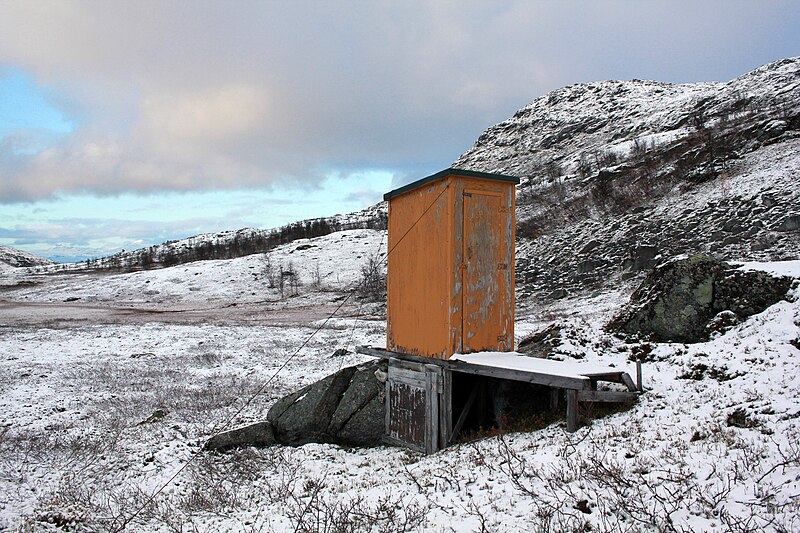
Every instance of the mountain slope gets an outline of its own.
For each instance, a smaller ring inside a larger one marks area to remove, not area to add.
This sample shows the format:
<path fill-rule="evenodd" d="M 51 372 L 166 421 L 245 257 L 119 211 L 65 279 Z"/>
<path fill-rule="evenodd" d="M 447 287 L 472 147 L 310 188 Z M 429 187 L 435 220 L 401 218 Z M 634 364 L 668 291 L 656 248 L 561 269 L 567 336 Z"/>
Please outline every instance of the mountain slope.
<path fill-rule="evenodd" d="M 800 252 L 800 171 L 800 57 L 768 64 L 730 82 L 679 85 L 633 80 L 574 85 L 547 94 L 483 133 L 474 146 L 454 163 L 456 167 L 518 175 L 523 178 L 518 195 L 518 274 L 522 295 L 545 300 L 623 280 L 652 267 L 660 258 L 678 254 L 709 253 L 724 259 L 773 260 L 796 258 Z"/>
<path fill-rule="evenodd" d="M 29 267 L 54 264 L 53 262 L 35 255 L 12 247 L 0 246 L 0 269 L 7 267 Z"/>

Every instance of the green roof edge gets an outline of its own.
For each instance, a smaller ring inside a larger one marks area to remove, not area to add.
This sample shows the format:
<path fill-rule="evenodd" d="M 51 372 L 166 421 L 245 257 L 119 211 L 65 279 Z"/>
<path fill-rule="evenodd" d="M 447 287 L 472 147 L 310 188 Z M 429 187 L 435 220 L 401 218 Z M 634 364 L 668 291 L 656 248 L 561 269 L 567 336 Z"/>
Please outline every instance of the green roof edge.
<path fill-rule="evenodd" d="M 452 175 L 485 179 L 517 184 L 520 183 L 520 178 L 514 176 L 455 168 L 449 168 L 420 179 L 384 194 L 382 199 L 388 200 L 448 176 Z"/>

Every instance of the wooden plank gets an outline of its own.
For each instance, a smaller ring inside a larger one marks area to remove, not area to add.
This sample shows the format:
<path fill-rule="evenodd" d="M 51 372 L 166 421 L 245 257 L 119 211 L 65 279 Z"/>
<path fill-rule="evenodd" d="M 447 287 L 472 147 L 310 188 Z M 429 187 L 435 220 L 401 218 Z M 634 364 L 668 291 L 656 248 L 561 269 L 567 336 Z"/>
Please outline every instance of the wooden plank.
<path fill-rule="evenodd" d="M 451 366 L 451 370 L 455 372 L 491 377 L 554 387 L 577 390 L 589 389 L 591 381 L 589 377 L 575 377 L 557 376 L 544 373 L 506 369 L 472 364 L 460 361 L 447 361 Z"/>
<path fill-rule="evenodd" d="M 446 448 L 453 430 L 452 419 L 452 372 L 448 369 L 442 369 L 442 391 L 439 396 L 440 410 L 440 429 L 439 433 L 440 449 Z"/>
<path fill-rule="evenodd" d="M 638 390 L 637 386 L 633 381 L 629 374 L 625 373 L 622 373 L 621 377 L 622 379 L 622 383 L 624 383 L 630 392 L 637 392 Z"/>
<path fill-rule="evenodd" d="M 597 381 L 621 382 L 621 375 L 625 371 L 611 371 L 605 372 L 586 372 L 581 374 Z"/>
<path fill-rule="evenodd" d="M 578 427 L 577 407 L 578 407 L 577 391 L 573 390 L 566 390 L 566 401 L 567 405 L 566 409 L 567 413 L 567 432 L 573 432 L 577 431 Z"/>
<path fill-rule="evenodd" d="M 469 397 L 463 408 L 461 413 L 449 438 L 447 443 L 451 443 L 457 437 L 460 432 L 472 406 L 478 394 L 480 383 L 476 382 L 474 385 Z"/>
<path fill-rule="evenodd" d="M 588 391 L 577 391 L 577 401 L 582 402 L 622 403 L 633 402 L 637 400 L 639 396 L 638 392 L 621 391 L 598 391 L 590 390 Z"/>
<path fill-rule="evenodd" d="M 553 410 L 559 409 L 558 408 L 561 392 L 561 390 L 557 388 L 552 387 L 549 389 L 550 405 L 550 409 Z"/>
<path fill-rule="evenodd" d="M 426 395 L 425 402 L 426 406 L 425 415 L 425 450 L 427 454 L 431 454 L 439 450 L 439 426 L 440 422 L 439 405 L 439 392 L 441 389 L 441 367 L 434 365 L 425 365 L 426 391 Z"/>

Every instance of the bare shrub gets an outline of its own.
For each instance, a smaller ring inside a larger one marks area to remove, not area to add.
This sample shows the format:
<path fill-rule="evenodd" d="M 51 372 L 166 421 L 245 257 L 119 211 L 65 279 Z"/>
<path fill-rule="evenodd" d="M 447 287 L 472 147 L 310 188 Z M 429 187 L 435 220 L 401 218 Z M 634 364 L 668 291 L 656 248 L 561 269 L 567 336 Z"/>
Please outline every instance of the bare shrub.
<path fill-rule="evenodd" d="M 302 495 L 292 493 L 287 509 L 287 514 L 295 525 L 294 531 L 302 533 L 328 533 L 385 532 L 410 531 L 418 529 L 423 523 L 429 506 L 414 502 L 404 502 L 402 495 L 385 494 L 368 500 L 363 495 L 347 496 L 339 498 L 328 495 L 324 492 L 325 487 L 322 481 L 310 479 L 304 483 Z"/>
<path fill-rule="evenodd" d="M 318 290 L 322 289 L 322 278 L 319 263 L 318 261 L 315 261 L 311 270 L 311 285 L 313 289 Z"/>
<path fill-rule="evenodd" d="M 384 263 L 378 255 L 369 255 L 364 263 L 361 267 L 361 275 L 357 289 L 357 292 L 360 298 L 369 302 L 377 302 L 385 300 L 386 290 L 386 272 Z"/>
<path fill-rule="evenodd" d="M 276 288 L 276 273 L 271 261 L 270 256 L 267 252 L 262 255 L 262 274 L 266 280 L 269 288 Z"/>
<path fill-rule="evenodd" d="M 684 531 L 689 527 L 676 519 L 687 512 L 725 525 L 725 531 L 750 532 L 772 528 L 778 531 L 787 531 L 796 529 L 800 500 L 783 490 L 783 501 L 775 498 L 782 490 L 771 478 L 776 472 L 800 466 L 800 437 L 795 429 L 788 436 L 788 444 L 777 446 L 781 461 L 768 468 L 766 458 L 770 457 L 765 445 L 743 438 L 739 432 L 714 423 L 707 428 L 708 437 L 696 444 L 714 467 L 701 477 L 687 459 L 691 455 L 688 441 L 676 440 L 655 449 L 639 448 L 637 453 L 623 458 L 611 452 L 606 442 L 616 436 L 630 439 L 637 429 L 611 428 L 608 434 L 594 438 L 588 432 L 582 445 L 567 439 L 555 455 L 557 459 L 544 464 L 530 460 L 526 453 L 518 450 L 501 434 L 497 440 L 497 460 L 484 463 L 507 476 L 516 490 L 523 494 L 535 510 L 530 529 L 538 531 L 585 531 L 589 528 L 602 531 L 636 531 L 644 529 L 663 531 Z M 741 490 L 751 490 L 754 497 L 742 499 Z"/>

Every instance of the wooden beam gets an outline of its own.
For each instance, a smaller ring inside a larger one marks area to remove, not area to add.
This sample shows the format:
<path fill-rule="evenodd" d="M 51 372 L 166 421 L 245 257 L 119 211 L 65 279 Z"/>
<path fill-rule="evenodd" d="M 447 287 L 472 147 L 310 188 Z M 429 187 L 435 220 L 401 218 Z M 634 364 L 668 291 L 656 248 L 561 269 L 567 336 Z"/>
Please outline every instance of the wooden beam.
<path fill-rule="evenodd" d="M 590 390 L 588 391 L 577 391 L 577 400 L 580 402 L 591 402 L 614 403 L 624 403 L 633 402 L 637 400 L 639 396 L 638 392 L 620 391 L 598 391 Z"/>
<path fill-rule="evenodd" d="M 633 381 L 631 377 L 626 373 L 622 373 L 621 377 L 622 379 L 622 383 L 624 383 L 630 392 L 637 392 L 638 390 L 637 386 L 636 385 Z"/>
<path fill-rule="evenodd" d="M 452 372 L 448 369 L 443 369 L 442 374 L 442 391 L 439 396 L 440 408 L 440 428 L 439 433 L 440 445 L 440 449 L 444 449 L 448 446 L 450 437 L 453 431 L 452 410 Z"/>
<path fill-rule="evenodd" d="M 637 389 L 639 392 L 643 392 L 642 371 L 642 365 L 641 361 L 636 361 L 636 383 Z"/>
<path fill-rule="evenodd" d="M 558 408 L 561 392 L 561 390 L 557 388 L 551 387 L 549 388 L 550 404 L 550 409 L 553 410 L 559 409 Z"/>
<path fill-rule="evenodd" d="M 386 350 L 363 346 L 358 346 L 356 351 L 363 354 L 386 359 L 393 358 L 415 363 L 430 364 L 438 365 L 460 373 L 498 378 L 566 389 L 583 390 L 591 388 L 591 378 L 583 376 L 577 377 L 562 376 L 533 371 L 509 369 L 475 364 L 456 360 L 444 360 L 397 352 L 391 352 Z"/>

